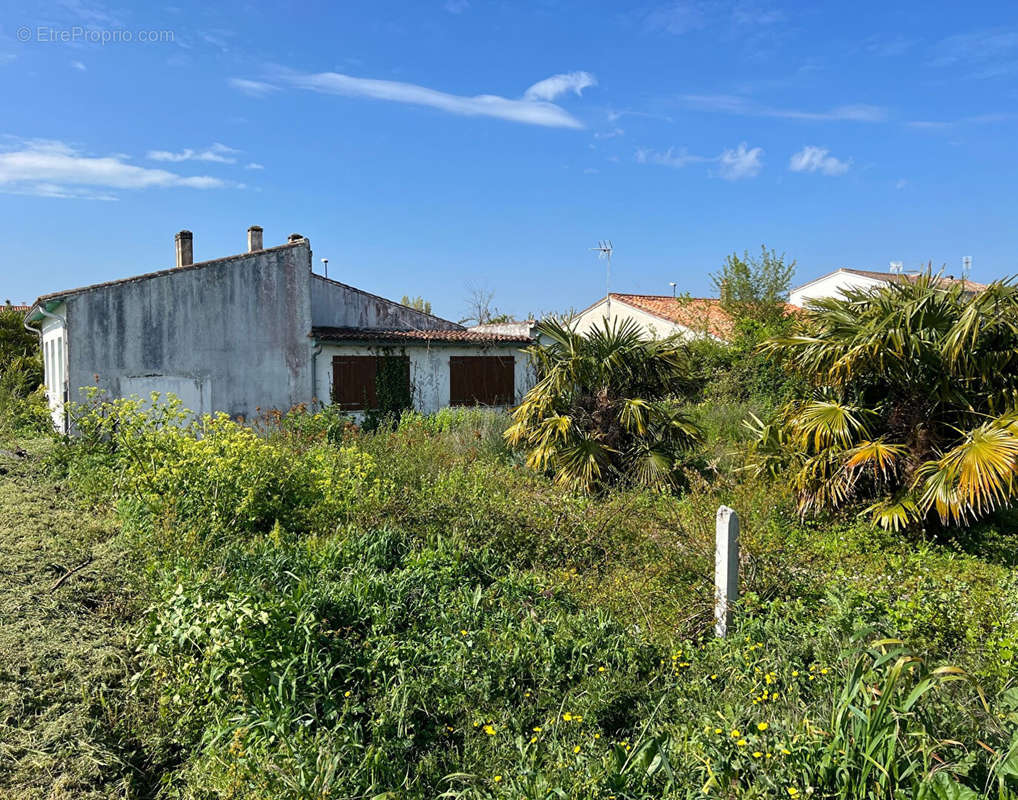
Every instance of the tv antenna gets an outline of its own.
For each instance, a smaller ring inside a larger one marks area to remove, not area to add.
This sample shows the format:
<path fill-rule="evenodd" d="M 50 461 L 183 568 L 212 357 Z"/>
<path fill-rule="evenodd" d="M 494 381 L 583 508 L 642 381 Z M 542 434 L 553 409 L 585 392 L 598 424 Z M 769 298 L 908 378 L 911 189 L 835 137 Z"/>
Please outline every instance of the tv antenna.
<path fill-rule="evenodd" d="M 606 261 L 606 317 L 610 317 L 610 275 L 611 259 L 613 252 L 613 245 L 611 240 L 600 240 L 596 246 L 590 250 L 598 253 L 598 259 Z"/>
<path fill-rule="evenodd" d="M 321 258 L 321 263 L 323 264 L 324 272 L 324 277 L 328 279 L 328 264 L 329 258 Z"/>
<path fill-rule="evenodd" d="M 899 261 L 891 261 L 889 267 L 891 273 L 900 275 L 903 271 L 903 262 Z"/>
<path fill-rule="evenodd" d="M 970 276 L 972 263 L 972 256 L 964 256 L 962 259 L 962 281 L 968 281 Z"/>
<path fill-rule="evenodd" d="M 672 292 L 673 300 L 676 296 L 676 289 L 677 283 L 674 281 L 670 281 L 669 284 L 672 290 Z"/>

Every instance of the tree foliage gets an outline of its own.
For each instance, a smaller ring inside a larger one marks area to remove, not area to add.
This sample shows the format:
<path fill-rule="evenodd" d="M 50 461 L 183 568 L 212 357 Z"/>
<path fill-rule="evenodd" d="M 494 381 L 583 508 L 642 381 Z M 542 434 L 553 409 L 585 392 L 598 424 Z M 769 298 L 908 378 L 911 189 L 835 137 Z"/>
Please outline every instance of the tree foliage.
<path fill-rule="evenodd" d="M 401 304 L 422 312 L 428 314 L 432 314 L 432 304 L 421 296 L 417 296 L 412 298 L 405 294 L 401 300 Z"/>
<path fill-rule="evenodd" d="M 699 438 L 699 431 L 672 395 L 674 384 L 690 369 L 685 345 L 677 339 L 654 340 L 647 338 L 639 326 L 631 320 L 596 325 L 584 336 L 566 323 L 550 319 L 536 326 L 543 343 L 528 350 L 536 364 L 540 380 L 514 411 L 505 438 L 510 445 L 528 450 L 527 462 L 532 468 L 551 471 L 558 482 L 589 490 L 611 482 L 626 481 L 648 486 L 673 484 L 681 454 Z"/>
<path fill-rule="evenodd" d="M 772 338 L 763 345 L 806 381 L 810 390 L 789 404 L 768 424 L 757 421 L 759 466 L 790 465 L 801 512 L 811 513 L 863 500 L 870 503 L 867 511 L 884 527 L 899 529 L 935 516 L 944 524 L 967 523 L 1013 501 L 1018 463 L 1018 287 L 1002 280 L 975 295 L 956 284 L 946 285 L 928 271 L 921 276 L 872 291 L 847 290 L 843 299 L 814 300 L 789 335 Z"/>
<path fill-rule="evenodd" d="M 761 246 L 760 257 L 751 257 L 747 250 L 741 258 L 735 253 L 728 255 L 720 271 L 711 275 L 725 311 L 736 320 L 751 320 L 763 325 L 778 324 L 785 314 L 787 296 L 796 261 L 785 264 L 785 255 Z"/>

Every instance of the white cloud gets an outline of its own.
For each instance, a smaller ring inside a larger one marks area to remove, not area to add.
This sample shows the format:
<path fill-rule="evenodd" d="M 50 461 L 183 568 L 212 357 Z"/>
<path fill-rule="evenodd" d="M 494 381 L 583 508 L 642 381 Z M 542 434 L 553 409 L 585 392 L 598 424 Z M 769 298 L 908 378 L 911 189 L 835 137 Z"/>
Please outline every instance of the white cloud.
<path fill-rule="evenodd" d="M 815 146 L 805 146 L 802 150 L 792 155 L 789 162 L 789 169 L 794 172 L 819 172 L 825 175 L 832 176 L 842 175 L 849 170 L 850 162 L 841 160 L 829 154 L 827 149 Z"/>
<path fill-rule="evenodd" d="M 787 18 L 782 11 L 743 0 L 672 0 L 653 9 L 645 17 L 646 25 L 652 29 L 659 30 L 675 35 L 680 35 L 708 28 L 717 31 L 727 42 L 739 38 L 758 39 L 762 36 L 773 36 L 772 29 Z"/>
<path fill-rule="evenodd" d="M 687 164 L 714 161 L 719 159 L 689 154 L 684 147 L 677 151 L 672 146 L 665 151 L 657 151 L 647 148 L 637 148 L 635 155 L 636 163 L 647 164 L 653 164 L 677 168 L 684 168 Z"/>
<path fill-rule="evenodd" d="M 76 70 L 81 71 L 86 71 L 87 69 L 86 65 L 82 62 L 77 60 L 71 62 L 71 66 Z"/>
<path fill-rule="evenodd" d="M 252 170 L 261 170 L 265 168 L 262 164 L 255 162 L 249 162 L 245 167 L 245 169 Z"/>
<path fill-rule="evenodd" d="M 530 101 L 552 101 L 557 97 L 569 91 L 573 91 L 577 96 L 581 95 L 583 89 L 597 85 L 596 77 L 582 70 L 569 73 L 557 74 L 536 83 L 526 90 L 524 94 L 524 99 Z"/>
<path fill-rule="evenodd" d="M 935 51 L 938 55 L 928 63 L 933 66 L 944 67 L 954 67 L 960 65 L 966 65 L 976 68 L 971 77 L 982 78 L 991 78 L 1009 75 L 1018 71 L 1018 29 L 1005 29 L 999 28 L 954 35 L 946 38 L 937 44 Z"/>
<path fill-rule="evenodd" d="M 147 158 L 158 161 L 179 162 L 192 160 L 199 161 L 232 164 L 236 162 L 236 155 L 240 151 L 217 142 L 204 150 L 198 151 L 189 148 L 179 152 L 174 152 L 162 150 L 155 150 L 147 152 Z"/>
<path fill-rule="evenodd" d="M 759 174 L 763 166 L 762 161 L 763 150 L 759 146 L 748 150 L 746 143 L 742 143 L 735 149 L 725 149 L 719 159 L 720 167 L 719 171 L 722 178 L 731 181 L 753 177 Z"/>
<path fill-rule="evenodd" d="M 836 121 L 881 122 L 887 119 L 886 109 L 878 106 L 863 104 L 841 105 L 825 111 L 811 111 L 775 108 L 757 104 L 743 97 L 730 95 L 686 95 L 681 98 L 685 106 L 693 110 L 741 115 L 793 119 L 812 121 Z"/>
<path fill-rule="evenodd" d="M 594 132 L 594 139 L 609 139 L 619 137 L 624 135 L 625 131 L 621 127 L 616 127 L 611 130 L 602 132 Z"/>
<path fill-rule="evenodd" d="M 586 87 L 597 84 L 595 78 L 584 71 L 554 76 L 530 86 L 523 98 L 515 99 L 492 95 L 460 96 L 409 83 L 386 80 L 361 78 L 334 72 L 303 73 L 287 70 L 277 70 L 274 76 L 275 81 L 292 87 L 321 93 L 355 97 L 362 97 L 428 107 L 459 115 L 492 117 L 527 124 L 551 127 L 582 128 L 582 123 L 562 108 L 548 100 L 564 92 L 572 91 L 578 94 Z M 234 78 L 230 82 L 232 86 L 248 93 L 264 93 L 278 87 L 273 84 Z"/>
<path fill-rule="evenodd" d="M 922 130 L 950 130 L 962 125 L 977 125 L 990 124 L 1012 120 L 1017 116 L 1014 112 L 990 112 L 958 118 L 952 121 L 938 121 L 922 120 L 910 121 L 904 124 L 909 127 Z"/>
<path fill-rule="evenodd" d="M 146 168 L 127 163 L 123 156 L 94 157 L 82 154 L 79 150 L 62 142 L 45 140 L 18 141 L 11 149 L 0 151 L 0 191 L 5 193 L 30 194 L 52 197 L 98 199 L 116 199 L 112 194 L 83 190 L 77 187 L 96 187 L 100 189 L 138 189 L 156 187 L 180 187 L 207 189 L 240 186 L 209 176 L 182 176 L 166 170 Z"/>
<path fill-rule="evenodd" d="M 262 81 L 258 81 L 240 78 L 230 78 L 228 84 L 232 87 L 246 94 L 256 97 L 260 97 L 279 90 L 279 87 L 273 85 Z"/>
<path fill-rule="evenodd" d="M 448 12 L 454 14 L 458 14 L 462 13 L 468 9 L 470 5 L 469 0 L 446 0 L 443 7 Z"/>
<path fill-rule="evenodd" d="M 715 163 L 719 165 L 718 172 L 719 176 L 726 180 L 735 180 L 753 177 L 759 174 L 763 165 L 762 161 L 763 149 L 759 147 L 748 149 L 746 143 L 741 143 L 736 149 L 724 149 L 720 155 L 712 157 L 691 154 L 684 148 L 679 149 L 669 148 L 665 151 L 658 151 L 647 148 L 637 148 L 635 155 L 636 163 L 661 165 L 673 168 L 682 168 L 693 163 Z"/>

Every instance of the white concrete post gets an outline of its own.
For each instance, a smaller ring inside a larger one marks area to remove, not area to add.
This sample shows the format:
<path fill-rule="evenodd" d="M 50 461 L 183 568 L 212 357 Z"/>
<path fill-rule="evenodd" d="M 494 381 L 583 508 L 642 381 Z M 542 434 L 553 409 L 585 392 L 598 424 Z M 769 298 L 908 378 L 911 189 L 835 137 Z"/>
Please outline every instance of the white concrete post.
<path fill-rule="evenodd" d="M 725 637 L 731 621 L 731 608 L 738 598 L 739 548 L 738 538 L 739 532 L 739 525 L 737 513 L 727 506 L 722 506 L 717 510 L 716 521 L 715 595 L 715 632 L 718 637 Z"/>

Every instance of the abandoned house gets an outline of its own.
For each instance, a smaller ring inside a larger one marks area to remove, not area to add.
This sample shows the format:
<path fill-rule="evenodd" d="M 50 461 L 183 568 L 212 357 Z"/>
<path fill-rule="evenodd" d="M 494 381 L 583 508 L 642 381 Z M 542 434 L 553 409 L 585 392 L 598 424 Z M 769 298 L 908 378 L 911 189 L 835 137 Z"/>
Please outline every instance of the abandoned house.
<path fill-rule="evenodd" d="M 511 405 L 533 384 L 529 360 L 520 350 L 531 342 L 529 334 L 471 331 L 462 326 L 313 273 L 310 241 L 296 233 L 280 246 L 263 248 L 263 230 L 255 225 L 249 229 L 247 253 L 193 264 L 193 235 L 187 230 L 176 234 L 176 267 L 114 281 L 43 295 L 29 308 L 25 321 L 41 323 L 46 386 L 55 426 L 67 431 L 67 402 L 81 399 L 82 387 L 98 386 L 107 397 L 148 396 L 153 392 L 174 393 L 193 414 L 223 412 L 249 418 L 267 409 L 286 409 L 302 403 L 331 402 L 354 414 L 379 407 L 379 373 L 387 375 L 383 392 L 403 394 L 419 412 L 432 412 L 449 405 Z"/>

